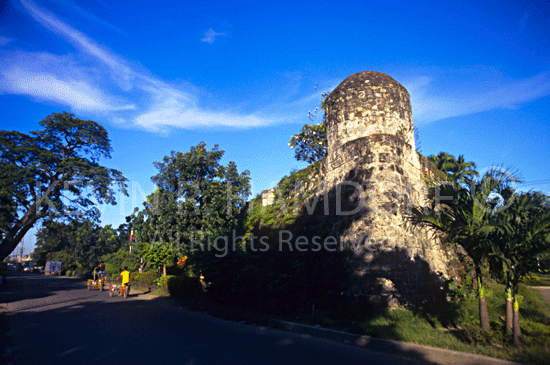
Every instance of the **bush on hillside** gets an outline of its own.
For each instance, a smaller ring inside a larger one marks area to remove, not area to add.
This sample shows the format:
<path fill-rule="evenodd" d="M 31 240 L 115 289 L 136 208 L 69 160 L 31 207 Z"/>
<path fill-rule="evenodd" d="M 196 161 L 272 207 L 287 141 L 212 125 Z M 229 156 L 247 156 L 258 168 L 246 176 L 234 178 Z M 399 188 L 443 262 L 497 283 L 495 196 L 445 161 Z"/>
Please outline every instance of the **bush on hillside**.
<path fill-rule="evenodd" d="M 152 272 L 139 273 L 131 272 L 130 275 L 130 284 L 148 288 L 150 288 L 158 283 L 157 282 L 158 278 L 158 274 L 155 272 L 150 271 Z"/>

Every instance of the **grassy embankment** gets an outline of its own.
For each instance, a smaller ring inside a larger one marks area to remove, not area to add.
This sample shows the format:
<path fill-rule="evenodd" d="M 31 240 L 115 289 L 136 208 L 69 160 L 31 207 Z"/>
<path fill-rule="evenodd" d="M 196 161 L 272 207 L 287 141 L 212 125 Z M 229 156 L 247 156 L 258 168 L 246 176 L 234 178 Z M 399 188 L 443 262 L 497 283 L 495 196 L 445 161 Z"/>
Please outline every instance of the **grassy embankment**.
<path fill-rule="evenodd" d="M 523 281 L 525 285 L 532 286 L 539 286 L 550 287 L 550 271 L 549 273 L 546 269 L 544 273 L 531 273 L 531 277 L 526 277 Z"/>
<path fill-rule="evenodd" d="M 547 364 L 550 357 L 550 306 L 537 290 L 521 285 L 520 293 L 523 298 L 520 309 L 523 348 L 517 349 L 511 345 L 511 339 L 504 334 L 505 297 L 503 284 L 489 283 L 488 288 L 487 303 L 491 325 L 491 333 L 483 333 L 479 328 L 478 305 L 477 298 L 472 294 L 445 308 L 429 311 L 423 311 L 411 309 L 400 309 L 389 311 L 374 312 L 366 315 L 362 318 L 352 317 L 337 313 L 320 313 L 318 317 L 308 320 L 308 324 L 318 324 L 324 327 L 338 329 L 355 333 L 461 351 L 528 363 L 539 364 Z"/>
<path fill-rule="evenodd" d="M 364 335 L 431 346 L 538 365 L 547 364 L 550 357 L 550 305 L 536 289 L 520 285 L 520 293 L 523 298 L 520 309 L 523 348 L 513 348 L 511 338 L 505 335 L 504 324 L 505 305 L 504 286 L 496 283 L 487 283 L 487 299 L 491 328 L 491 333 L 485 333 L 479 328 L 478 305 L 477 298 L 472 294 L 445 308 L 440 307 L 436 310 L 421 310 L 406 308 L 355 313 L 348 310 L 337 312 L 317 311 L 314 316 L 301 317 L 273 316 L 243 311 L 239 308 L 210 303 L 206 300 L 184 301 L 182 304 L 194 310 L 206 311 L 212 315 L 229 320 L 265 325 L 269 324 L 271 319 L 290 321 L 344 331 L 359 335 Z"/>

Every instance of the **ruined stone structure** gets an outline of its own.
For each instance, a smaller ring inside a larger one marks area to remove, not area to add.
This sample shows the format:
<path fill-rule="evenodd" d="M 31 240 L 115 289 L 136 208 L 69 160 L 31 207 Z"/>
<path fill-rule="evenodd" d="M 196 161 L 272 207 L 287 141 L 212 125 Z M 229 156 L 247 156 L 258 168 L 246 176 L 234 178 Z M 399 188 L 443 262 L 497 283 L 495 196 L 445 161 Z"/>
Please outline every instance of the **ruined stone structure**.
<path fill-rule="evenodd" d="M 326 114 L 328 149 L 323 179 L 327 190 L 331 191 L 338 208 L 330 223 L 330 230 L 346 243 L 350 256 L 350 270 L 353 274 L 348 291 L 355 296 L 363 295 L 376 302 L 384 302 L 391 306 L 410 303 L 430 303 L 441 292 L 442 280 L 448 276 L 448 259 L 438 240 L 424 230 L 411 228 L 406 223 L 405 215 L 411 204 L 423 206 L 427 190 L 423 177 L 425 166 L 421 164 L 415 146 L 411 106 L 408 92 L 404 87 L 388 75 L 377 72 L 367 71 L 348 76 L 326 99 Z"/>
<path fill-rule="evenodd" d="M 270 189 L 262 191 L 262 206 L 267 206 L 272 205 L 275 199 L 275 193 L 274 189 Z"/>

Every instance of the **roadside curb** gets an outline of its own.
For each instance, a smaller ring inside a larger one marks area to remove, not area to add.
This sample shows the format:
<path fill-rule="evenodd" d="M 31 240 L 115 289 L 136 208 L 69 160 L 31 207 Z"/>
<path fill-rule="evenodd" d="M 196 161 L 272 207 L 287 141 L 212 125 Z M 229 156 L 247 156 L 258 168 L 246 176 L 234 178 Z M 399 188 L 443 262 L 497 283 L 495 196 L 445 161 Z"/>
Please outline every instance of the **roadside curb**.
<path fill-rule="evenodd" d="M 9 329 L 7 321 L 5 317 L 7 312 L 9 311 L 9 306 L 5 303 L 0 303 L 0 343 L 3 343 L 0 347 L 0 365 L 13 365 L 13 355 L 10 336 L 9 333 Z"/>
<path fill-rule="evenodd" d="M 362 335 L 356 335 L 341 331 L 323 328 L 318 326 L 312 326 L 296 323 L 277 320 L 271 320 L 273 326 L 292 332 L 330 340 L 340 342 L 370 350 L 424 361 L 432 364 L 443 365 L 526 365 L 521 363 L 489 357 L 489 356 L 480 355 L 416 344 L 378 338 Z"/>

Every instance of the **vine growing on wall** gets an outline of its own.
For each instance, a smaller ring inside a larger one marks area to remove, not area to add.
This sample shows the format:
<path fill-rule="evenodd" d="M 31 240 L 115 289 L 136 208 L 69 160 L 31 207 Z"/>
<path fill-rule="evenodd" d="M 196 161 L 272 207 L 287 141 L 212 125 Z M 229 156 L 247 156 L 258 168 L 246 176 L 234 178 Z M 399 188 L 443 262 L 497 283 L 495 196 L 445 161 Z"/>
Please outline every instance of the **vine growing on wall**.
<path fill-rule="evenodd" d="M 417 126 L 414 126 L 414 138 L 415 142 L 416 150 L 417 153 L 422 154 L 421 141 L 420 142 L 419 130 Z"/>

